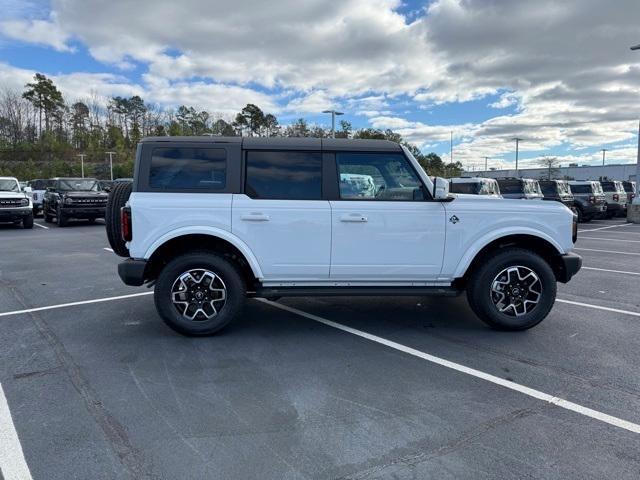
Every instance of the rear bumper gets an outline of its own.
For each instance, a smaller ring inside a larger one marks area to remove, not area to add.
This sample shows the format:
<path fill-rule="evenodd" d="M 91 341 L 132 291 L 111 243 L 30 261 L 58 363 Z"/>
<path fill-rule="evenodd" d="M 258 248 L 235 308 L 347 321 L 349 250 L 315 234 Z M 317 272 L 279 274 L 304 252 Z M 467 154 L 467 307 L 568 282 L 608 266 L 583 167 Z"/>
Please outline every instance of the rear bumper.
<path fill-rule="evenodd" d="M 557 280 L 562 283 L 566 283 L 581 269 L 582 265 L 582 257 L 574 253 L 569 253 L 561 256 L 562 263 L 562 267 L 560 272 L 558 272 L 558 276 Z"/>
<path fill-rule="evenodd" d="M 135 286 L 139 286 L 143 285 L 145 278 L 145 272 L 147 264 L 146 260 L 133 259 L 129 258 L 118 264 L 118 273 L 121 279 L 126 285 Z"/>

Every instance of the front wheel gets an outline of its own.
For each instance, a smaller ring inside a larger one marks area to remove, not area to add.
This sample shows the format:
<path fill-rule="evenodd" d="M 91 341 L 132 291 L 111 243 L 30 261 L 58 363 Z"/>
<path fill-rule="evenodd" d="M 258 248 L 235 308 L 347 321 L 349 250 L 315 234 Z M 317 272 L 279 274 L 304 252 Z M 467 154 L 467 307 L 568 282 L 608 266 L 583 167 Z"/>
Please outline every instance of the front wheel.
<path fill-rule="evenodd" d="M 68 222 L 68 218 L 64 216 L 60 207 L 58 207 L 56 216 L 57 226 L 59 227 L 63 227 L 67 226 Z"/>
<path fill-rule="evenodd" d="M 471 275 L 467 289 L 467 295 L 470 306 L 476 315 L 491 327 L 502 330 L 518 331 L 530 328 L 538 324 L 547 316 L 555 301 L 557 288 L 555 275 L 547 262 L 541 257 L 532 251 L 516 248 L 511 248 L 497 252 L 483 262 Z"/>
<path fill-rule="evenodd" d="M 155 285 L 154 298 L 157 311 L 168 326 L 181 334 L 197 336 L 215 334 L 241 313 L 244 303 L 246 290 L 245 283 L 235 264 L 225 258 L 214 253 L 204 252 L 196 252 L 179 256 L 168 263 L 161 272 Z"/>
<path fill-rule="evenodd" d="M 33 213 L 23 218 L 22 223 L 24 229 L 33 229 L 34 221 Z"/>

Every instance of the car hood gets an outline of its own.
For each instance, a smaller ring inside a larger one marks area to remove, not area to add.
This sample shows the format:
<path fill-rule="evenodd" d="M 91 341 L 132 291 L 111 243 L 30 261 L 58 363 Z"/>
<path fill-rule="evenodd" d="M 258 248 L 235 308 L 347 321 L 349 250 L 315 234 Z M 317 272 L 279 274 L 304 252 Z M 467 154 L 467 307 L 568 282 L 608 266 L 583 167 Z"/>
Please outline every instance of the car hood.
<path fill-rule="evenodd" d="M 0 198 L 28 198 L 28 197 L 25 192 L 18 192 L 0 191 Z"/>

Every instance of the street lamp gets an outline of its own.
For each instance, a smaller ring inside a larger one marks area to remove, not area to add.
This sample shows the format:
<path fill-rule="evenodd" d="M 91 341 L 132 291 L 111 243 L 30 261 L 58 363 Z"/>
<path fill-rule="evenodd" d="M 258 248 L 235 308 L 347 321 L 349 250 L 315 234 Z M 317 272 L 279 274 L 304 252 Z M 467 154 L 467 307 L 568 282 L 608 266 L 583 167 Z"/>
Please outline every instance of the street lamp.
<path fill-rule="evenodd" d="M 343 112 L 339 112 L 335 110 L 326 110 L 321 113 L 330 113 L 331 115 L 332 120 L 331 127 L 331 137 L 335 139 L 335 117 L 337 116 L 344 115 L 344 113 Z"/>
<path fill-rule="evenodd" d="M 83 154 L 79 154 L 76 156 L 80 157 L 81 163 L 81 175 L 83 179 L 84 177 L 84 157 L 87 155 Z"/>
<path fill-rule="evenodd" d="M 104 152 L 109 155 L 110 165 L 110 178 L 112 182 L 113 180 L 113 167 L 112 156 L 117 152 L 107 151 L 109 152 Z"/>
<path fill-rule="evenodd" d="M 636 193 L 632 203 L 634 212 L 630 215 L 628 215 L 628 219 L 630 219 L 636 223 L 640 223 L 640 194 Z M 637 158 L 636 173 L 636 192 L 639 192 L 640 186 L 640 123 L 639 121 L 638 136 Z M 631 50 L 640 50 L 640 44 L 638 44 L 630 47 Z M 628 211 L 631 213 L 631 210 Z"/>
<path fill-rule="evenodd" d="M 488 170 L 487 165 L 488 167 L 488 158 L 490 157 L 485 156 L 484 158 L 485 162 L 484 166 L 485 166 L 484 170 L 484 174 L 486 175 Z"/>
<path fill-rule="evenodd" d="M 601 149 L 602 155 L 602 165 L 604 168 L 605 164 L 605 157 L 606 151 L 609 151 L 606 149 Z"/>
<path fill-rule="evenodd" d="M 516 137 L 512 139 L 516 142 L 515 159 L 515 165 L 516 177 L 520 176 L 519 175 L 518 168 L 519 146 L 519 142 L 522 141 L 522 138 Z"/>

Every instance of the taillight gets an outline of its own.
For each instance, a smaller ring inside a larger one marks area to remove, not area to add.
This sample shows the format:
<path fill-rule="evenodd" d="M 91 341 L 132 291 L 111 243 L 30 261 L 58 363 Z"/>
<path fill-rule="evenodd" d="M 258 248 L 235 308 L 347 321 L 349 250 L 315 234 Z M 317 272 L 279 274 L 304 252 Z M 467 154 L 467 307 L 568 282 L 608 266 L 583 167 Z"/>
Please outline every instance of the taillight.
<path fill-rule="evenodd" d="M 124 241 L 127 242 L 132 240 L 131 210 L 130 207 L 122 207 L 120 211 L 121 215 L 121 236 Z"/>
<path fill-rule="evenodd" d="M 619 195 L 617 194 L 613 194 L 613 200 L 614 202 L 618 202 L 619 200 Z"/>
<path fill-rule="evenodd" d="M 595 196 L 589 196 L 589 203 L 595 204 L 596 203 L 596 199 Z"/>

